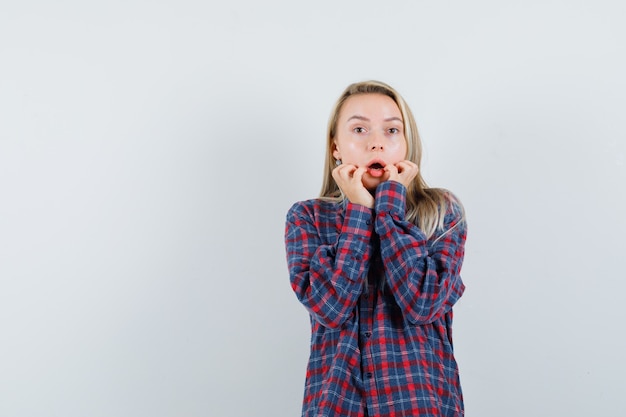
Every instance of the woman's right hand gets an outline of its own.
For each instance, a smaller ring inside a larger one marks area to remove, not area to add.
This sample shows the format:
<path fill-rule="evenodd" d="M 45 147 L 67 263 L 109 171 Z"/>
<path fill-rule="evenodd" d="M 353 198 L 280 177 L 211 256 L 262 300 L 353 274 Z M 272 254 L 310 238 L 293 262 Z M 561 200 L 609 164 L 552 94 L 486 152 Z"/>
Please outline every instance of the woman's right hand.
<path fill-rule="evenodd" d="M 354 165 L 348 164 L 341 164 L 332 170 L 332 175 L 337 184 L 349 201 L 354 204 L 359 204 L 372 209 L 374 206 L 374 198 L 368 190 L 363 186 L 362 178 L 367 169 L 363 167 L 358 168 Z"/>

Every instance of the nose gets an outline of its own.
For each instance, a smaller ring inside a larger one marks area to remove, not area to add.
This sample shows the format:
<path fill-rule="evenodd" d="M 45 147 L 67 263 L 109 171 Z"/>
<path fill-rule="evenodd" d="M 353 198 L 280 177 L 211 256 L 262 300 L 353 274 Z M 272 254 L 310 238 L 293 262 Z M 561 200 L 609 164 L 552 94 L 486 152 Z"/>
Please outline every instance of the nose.
<path fill-rule="evenodd" d="M 384 137 L 383 136 L 382 138 L 380 134 L 375 134 L 370 138 L 369 145 L 369 150 L 374 151 L 382 151 L 384 148 L 384 144 L 383 146 L 384 141 Z"/>

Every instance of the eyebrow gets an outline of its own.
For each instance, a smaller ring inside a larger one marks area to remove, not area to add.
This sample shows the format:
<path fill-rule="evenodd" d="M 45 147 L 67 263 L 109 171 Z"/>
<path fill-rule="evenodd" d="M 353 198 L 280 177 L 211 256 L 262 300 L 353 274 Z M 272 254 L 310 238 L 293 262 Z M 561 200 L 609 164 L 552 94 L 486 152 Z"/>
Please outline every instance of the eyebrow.
<path fill-rule="evenodd" d="M 349 121 L 353 119 L 356 119 L 365 121 L 369 121 L 371 120 L 363 116 L 357 115 L 353 115 L 346 121 Z M 394 116 L 395 117 L 392 117 L 384 119 L 385 122 L 394 121 L 398 121 L 402 123 L 402 119 Z"/>

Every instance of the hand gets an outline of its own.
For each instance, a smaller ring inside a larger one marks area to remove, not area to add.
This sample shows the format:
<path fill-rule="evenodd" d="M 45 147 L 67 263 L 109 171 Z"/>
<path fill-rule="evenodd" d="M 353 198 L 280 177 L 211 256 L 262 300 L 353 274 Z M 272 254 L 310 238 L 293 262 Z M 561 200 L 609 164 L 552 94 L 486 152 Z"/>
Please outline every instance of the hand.
<path fill-rule="evenodd" d="M 388 180 L 392 180 L 403 184 L 406 188 L 410 188 L 408 187 L 418 174 L 419 170 L 418 166 L 411 161 L 405 160 L 399 162 L 394 165 L 388 164 L 384 169 L 388 175 Z"/>
<path fill-rule="evenodd" d="M 332 175 L 337 184 L 349 201 L 354 204 L 359 204 L 370 208 L 374 208 L 374 198 L 362 183 L 362 178 L 367 169 L 363 167 L 358 168 L 354 165 L 350 164 L 342 164 L 332 170 Z"/>

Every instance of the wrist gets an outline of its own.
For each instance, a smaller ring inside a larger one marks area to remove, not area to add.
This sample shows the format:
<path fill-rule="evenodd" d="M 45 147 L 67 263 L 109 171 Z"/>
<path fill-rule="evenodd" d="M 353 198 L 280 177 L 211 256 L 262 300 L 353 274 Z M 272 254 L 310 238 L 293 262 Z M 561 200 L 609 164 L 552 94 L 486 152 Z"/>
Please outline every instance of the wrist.
<path fill-rule="evenodd" d="M 368 198 L 362 198 L 353 200 L 349 199 L 351 203 L 360 205 L 369 208 L 369 209 L 373 209 L 375 204 L 375 201 L 373 197 Z"/>
<path fill-rule="evenodd" d="M 403 218 L 406 211 L 406 198 L 407 188 L 399 181 L 392 180 L 380 184 L 376 189 L 375 210 L 380 213 L 386 212 L 387 213 L 394 213 Z"/>

